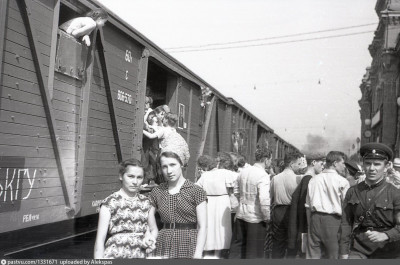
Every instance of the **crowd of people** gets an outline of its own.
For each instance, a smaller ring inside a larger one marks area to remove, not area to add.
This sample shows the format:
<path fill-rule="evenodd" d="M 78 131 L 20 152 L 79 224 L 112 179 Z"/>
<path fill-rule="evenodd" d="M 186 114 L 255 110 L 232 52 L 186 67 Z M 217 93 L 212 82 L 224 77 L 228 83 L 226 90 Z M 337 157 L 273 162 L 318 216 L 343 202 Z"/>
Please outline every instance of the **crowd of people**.
<path fill-rule="evenodd" d="M 380 143 L 365 144 L 360 149 L 361 161 L 349 160 L 343 152 L 331 151 L 327 154 L 290 152 L 285 155 L 281 170 L 274 169 L 273 154 L 268 148 L 258 147 L 254 155 L 256 162 L 252 165 L 248 164 L 245 157 L 235 152 L 219 152 L 216 158 L 205 155 L 198 157 L 196 176 L 188 176 L 193 182 L 186 178 L 185 170 L 190 157 L 189 148 L 185 140 L 176 130 L 177 115 L 173 114 L 165 104 L 152 110 L 150 106 L 152 101 L 149 96 L 146 100 L 144 139 L 147 143 L 147 153 L 143 151 L 141 161 L 129 159 L 120 163 L 119 176 L 122 187 L 104 200 L 101 205 L 94 254 L 94 258 L 185 258 L 262 259 L 266 258 L 279 259 L 301 258 L 306 259 L 337 258 L 400 258 L 400 158 L 393 159 L 393 151 L 387 146 Z M 152 187 L 148 192 L 143 193 L 143 187 Z"/>

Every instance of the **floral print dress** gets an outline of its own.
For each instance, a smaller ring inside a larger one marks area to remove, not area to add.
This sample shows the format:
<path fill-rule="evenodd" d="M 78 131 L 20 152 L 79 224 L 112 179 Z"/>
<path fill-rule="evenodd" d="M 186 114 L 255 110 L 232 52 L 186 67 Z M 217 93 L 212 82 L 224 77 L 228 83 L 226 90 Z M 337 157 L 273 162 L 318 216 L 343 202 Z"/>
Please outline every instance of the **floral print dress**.
<path fill-rule="evenodd" d="M 110 211 L 111 215 L 108 231 L 108 238 L 105 245 L 104 258 L 109 259 L 146 258 L 145 246 L 143 241 L 144 235 L 148 228 L 147 220 L 151 205 L 149 199 L 141 193 L 134 197 L 130 197 L 123 194 L 118 190 L 103 200 L 102 205 L 106 207 Z"/>

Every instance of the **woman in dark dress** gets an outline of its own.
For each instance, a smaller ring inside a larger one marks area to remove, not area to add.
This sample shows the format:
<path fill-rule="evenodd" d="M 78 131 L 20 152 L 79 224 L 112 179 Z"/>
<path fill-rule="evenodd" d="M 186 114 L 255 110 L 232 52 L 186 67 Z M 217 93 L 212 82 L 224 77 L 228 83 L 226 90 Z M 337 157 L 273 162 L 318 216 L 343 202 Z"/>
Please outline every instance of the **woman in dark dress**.
<path fill-rule="evenodd" d="M 161 184 L 153 189 L 149 195 L 150 202 L 152 206 L 149 213 L 150 215 L 154 215 L 156 210 L 160 215 L 163 227 L 158 234 L 154 256 L 158 258 L 202 258 L 202 254 L 206 238 L 206 225 L 207 219 L 206 196 L 205 191 L 201 188 L 183 177 L 183 165 L 187 164 L 184 153 L 188 150 L 181 150 L 181 148 L 171 147 L 162 148 L 160 158 L 162 173 L 167 182 Z"/>

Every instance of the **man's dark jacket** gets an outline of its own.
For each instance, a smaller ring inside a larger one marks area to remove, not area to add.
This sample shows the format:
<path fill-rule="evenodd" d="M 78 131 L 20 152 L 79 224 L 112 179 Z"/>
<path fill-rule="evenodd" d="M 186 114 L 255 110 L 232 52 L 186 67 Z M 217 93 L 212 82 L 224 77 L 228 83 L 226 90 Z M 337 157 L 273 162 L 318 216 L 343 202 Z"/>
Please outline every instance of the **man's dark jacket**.
<path fill-rule="evenodd" d="M 296 189 L 292 196 L 292 203 L 290 209 L 290 216 L 288 230 L 288 249 L 299 249 L 301 245 L 301 233 L 307 233 L 308 229 L 305 204 L 306 200 L 307 193 L 309 181 L 311 180 L 312 176 L 308 175 L 305 175 Z"/>

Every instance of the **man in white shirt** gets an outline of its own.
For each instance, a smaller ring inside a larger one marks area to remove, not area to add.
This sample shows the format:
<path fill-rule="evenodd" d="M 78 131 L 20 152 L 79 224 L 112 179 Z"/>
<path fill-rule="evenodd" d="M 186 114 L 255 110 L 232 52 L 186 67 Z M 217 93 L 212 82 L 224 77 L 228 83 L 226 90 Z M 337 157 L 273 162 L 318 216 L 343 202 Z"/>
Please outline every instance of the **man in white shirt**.
<path fill-rule="evenodd" d="M 303 163 L 302 159 L 303 155 L 298 152 L 290 152 L 285 155 L 284 162 L 285 169 L 279 174 L 273 177 L 271 183 L 271 198 L 273 206 L 272 211 L 272 259 L 280 259 L 285 257 L 288 250 L 288 226 L 292 196 L 294 192 L 301 180 L 301 176 L 299 176 Z M 294 253 L 288 253 L 287 257 L 296 254 Z"/>
<path fill-rule="evenodd" d="M 253 166 L 244 167 L 241 171 L 238 178 L 238 185 L 235 189 L 235 193 L 239 195 L 240 199 L 235 221 L 230 252 L 230 258 L 251 259 L 259 258 L 260 259 L 264 258 L 264 243 L 266 235 L 266 223 L 270 221 L 270 176 L 265 172 L 265 168 L 271 164 L 272 160 L 272 152 L 267 149 L 257 149 L 255 154 L 256 162 Z"/>
<path fill-rule="evenodd" d="M 339 231 L 342 213 L 342 204 L 345 198 L 346 193 L 350 186 L 349 181 L 345 178 L 346 174 L 346 167 L 345 163 L 346 157 L 344 153 L 337 151 L 330 151 L 326 157 L 326 169 L 310 180 L 306 200 L 307 215 L 309 224 L 308 245 L 306 256 L 309 259 L 317 259 L 322 258 L 323 249 L 325 253 L 324 257 L 332 259 L 337 259 L 339 254 Z"/>

